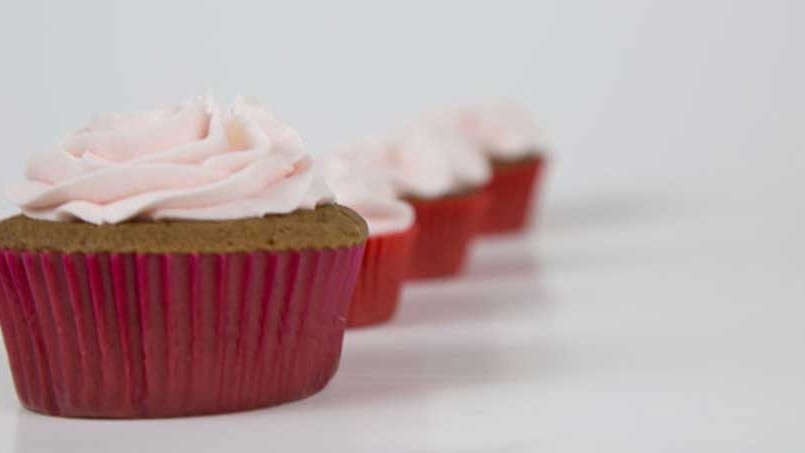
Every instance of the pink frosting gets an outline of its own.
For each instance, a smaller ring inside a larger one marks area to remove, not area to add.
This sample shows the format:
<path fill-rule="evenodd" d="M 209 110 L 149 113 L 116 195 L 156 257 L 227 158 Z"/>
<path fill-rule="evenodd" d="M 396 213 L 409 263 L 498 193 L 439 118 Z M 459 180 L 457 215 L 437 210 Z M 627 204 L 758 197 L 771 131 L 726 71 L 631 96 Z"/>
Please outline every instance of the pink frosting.
<path fill-rule="evenodd" d="M 431 120 L 442 126 L 455 128 L 463 135 L 476 142 L 489 157 L 507 160 L 516 159 L 539 153 L 543 146 L 534 118 L 528 110 L 518 104 L 510 103 L 495 103 L 446 111 L 432 116 Z"/>
<path fill-rule="evenodd" d="M 339 159 L 329 158 L 328 182 L 341 198 L 345 195 L 366 193 L 381 194 L 385 197 L 401 198 L 411 196 L 422 198 L 436 198 L 464 190 L 480 187 L 487 183 L 492 175 L 489 163 L 475 143 L 449 129 L 440 129 L 418 123 L 393 136 L 381 139 L 368 139 L 336 153 Z M 332 166 L 342 166 L 342 174 L 349 175 L 339 180 L 332 177 Z"/>
<path fill-rule="evenodd" d="M 317 204 L 332 201 L 332 195 L 317 172 L 297 133 L 256 105 L 238 100 L 224 112 L 210 99 L 199 99 L 168 109 L 128 114 L 114 114 L 95 119 L 89 126 L 70 135 L 56 150 L 37 156 L 28 164 L 25 182 L 11 188 L 9 195 L 27 216 L 45 220 L 66 221 L 78 219 L 95 224 L 111 224 L 133 219 L 227 220 L 286 213 L 299 209 L 313 209 Z"/>
<path fill-rule="evenodd" d="M 435 198 L 468 189 L 480 187 L 489 181 L 491 174 L 489 163 L 475 143 L 447 129 L 440 130 L 424 125 L 415 125 L 394 138 L 385 152 L 386 157 L 385 164 L 390 171 L 399 196 L 414 196 L 424 198 Z"/>
<path fill-rule="evenodd" d="M 382 163 L 385 157 L 382 152 L 387 148 L 384 142 L 374 139 L 367 139 L 351 146 L 343 148 L 322 158 L 322 171 L 338 202 L 355 210 L 366 220 L 372 236 L 404 231 L 411 227 L 414 221 L 414 210 L 409 204 L 398 199 L 395 192 L 390 168 Z"/>

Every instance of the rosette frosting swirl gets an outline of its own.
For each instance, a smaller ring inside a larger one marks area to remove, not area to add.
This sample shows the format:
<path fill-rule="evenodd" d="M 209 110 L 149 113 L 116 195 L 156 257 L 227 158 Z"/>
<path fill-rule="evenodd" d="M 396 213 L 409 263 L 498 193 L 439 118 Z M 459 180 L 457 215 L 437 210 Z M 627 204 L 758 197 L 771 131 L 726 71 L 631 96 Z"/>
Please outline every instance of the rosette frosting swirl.
<path fill-rule="evenodd" d="M 386 153 L 386 164 L 390 170 L 396 188 L 400 196 L 411 196 L 421 198 L 435 198 L 479 188 L 487 183 L 492 175 L 489 163 L 475 143 L 449 129 L 442 130 L 422 125 L 415 125 L 393 139 Z"/>
<path fill-rule="evenodd" d="M 534 118 L 528 110 L 517 104 L 513 103 L 499 102 L 453 109 L 449 109 L 429 115 L 426 119 L 437 127 L 455 130 L 459 134 L 477 143 L 485 154 L 493 159 L 508 160 L 514 160 L 540 153 L 544 145 L 542 141 Z"/>
<path fill-rule="evenodd" d="M 390 168 L 382 163 L 386 146 L 382 141 L 375 139 L 367 139 L 346 147 L 342 148 L 322 158 L 322 170 L 328 184 L 335 194 L 338 202 L 355 210 L 366 220 L 372 236 L 399 232 L 409 229 L 414 221 L 414 212 L 412 207 L 407 203 L 398 199 L 395 192 Z"/>
<path fill-rule="evenodd" d="M 95 224 L 112 224 L 132 220 L 228 220 L 291 212 L 297 209 L 312 209 L 318 204 L 332 201 L 332 195 L 317 172 L 297 132 L 254 103 L 239 100 L 223 111 L 213 100 L 203 98 L 165 109 L 135 113 L 106 115 L 93 120 L 88 126 L 70 135 L 57 149 L 37 156 L 27 166 L 24 182 L 11 188 L 9 195 L 27 216 L 44 220 L 62 221 L 79 220 Z"/>

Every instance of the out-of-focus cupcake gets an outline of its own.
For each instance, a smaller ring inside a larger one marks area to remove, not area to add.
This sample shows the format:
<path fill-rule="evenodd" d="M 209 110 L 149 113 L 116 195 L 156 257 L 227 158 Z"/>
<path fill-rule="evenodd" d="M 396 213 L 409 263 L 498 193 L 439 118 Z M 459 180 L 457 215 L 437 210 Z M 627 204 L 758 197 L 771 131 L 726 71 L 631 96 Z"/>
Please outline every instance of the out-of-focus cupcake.
<path fill-rule="evenodd" d="M 490 178 L 490 169 L 488 163 L 474 143 L 456 134 L 433 130 L 427 127 L 414 127 L 392 140 L 386 152 L 384 165 L 391 170 L 391 176 L 397 195 L 410 203 L 415 210 L 417 233 L 408 277 L 415 279 L 445 277 L 459 274 L 465 263 L 471 243 L 477 232 L 486 210 L 488 197 L 484 189 Z"/>
<path fill-rule="evenodd" d="M 379 157 L 376 153 L 383 145 L 375 140 L 366 140 L 349 147 L 341 149 L 322 159 L 322 171 L 338 202 L 358 212 L 368 223 L 369 233 L 360 272 L 350 306 L 347 322 L 349 326 L 366 326 L 382 323 L 392 318 L 398 306 L 401 288 L 406 277 L 415 236 L 414 211 L 410 204 L 396 198 L 388 169 L 372 163 Z"/>
<path fill-rule="evenodd" d="M 253 409 L 302 398 L 324 387 L 338 367 L 349 299 L 357 276 L 367 233 L 364 221 L 350 209 L 335 204 L 295 131 L 253 104 L 238 102 L 224 112 L 209 100 L 198 100 L 165 110 L 101 117 L 71 136 L 55 150 L 34 159 L 27 168 L 26 181 L 10 191 L 24 214 L 0 222 L 0 322 L 19 399 L 26 408 L 46 414 L 75 417 L 134 418 L 195 415 Z"/>
<path fill-rule="evenodd" d="M 502 103 L 461 109 L 452 113 L 452 123 L 465 136 L 475 141 L 489 159 L 493 172 L 488 188 L 490 199 L 489 207 L 481 224 L 481 233 L 506 233 L 520 231 L 527 227 L 543 177 L 546 160 L 544 146 L 541 142 L 533 117 L 527 110 L 515 104 Z"/>

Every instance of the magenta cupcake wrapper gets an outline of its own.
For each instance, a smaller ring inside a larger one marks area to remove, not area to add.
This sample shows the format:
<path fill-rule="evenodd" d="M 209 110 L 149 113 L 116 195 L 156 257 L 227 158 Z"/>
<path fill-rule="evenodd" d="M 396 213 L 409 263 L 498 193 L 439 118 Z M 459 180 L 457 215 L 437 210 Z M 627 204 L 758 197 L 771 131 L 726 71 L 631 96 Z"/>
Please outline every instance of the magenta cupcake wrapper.
<path fill-rule="evenodd" d="M 293 251 L 217 254 L 70 254 L 0 251 L 0 322 L 20 403 L 31 410 L 60 416 L 133 418 L 193 415 L 248 410 L 302 398 L 322 389 L 338 367 L 349 301 L 358 273 L 364 245 L 347 248 Z"/>

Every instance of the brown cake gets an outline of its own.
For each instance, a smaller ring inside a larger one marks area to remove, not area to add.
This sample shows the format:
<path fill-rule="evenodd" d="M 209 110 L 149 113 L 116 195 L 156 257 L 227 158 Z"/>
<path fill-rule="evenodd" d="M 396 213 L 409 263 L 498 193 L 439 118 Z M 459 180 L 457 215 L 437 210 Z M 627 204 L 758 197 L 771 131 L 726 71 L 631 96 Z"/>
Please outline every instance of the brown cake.
<path fill-rule="evenodd" d="M 251 218 L 228 221 L 137 221 L 100 226 L 83 222 L 57 222 L 34 219 L 21 215 L 0 221 L 0 250 L 52 251 L 71 253 L 91 253 L 106 252 L 129 253 L 220 253 L 262 251 L 278 251 L 294 249 L 351 247 L 365 241 L 368 233 L 365 221 L 351 209 L 335 204 L 324 204 L 313 210 L 300 210 L 284 215 L 268 215 L 262 218 Z"/>

